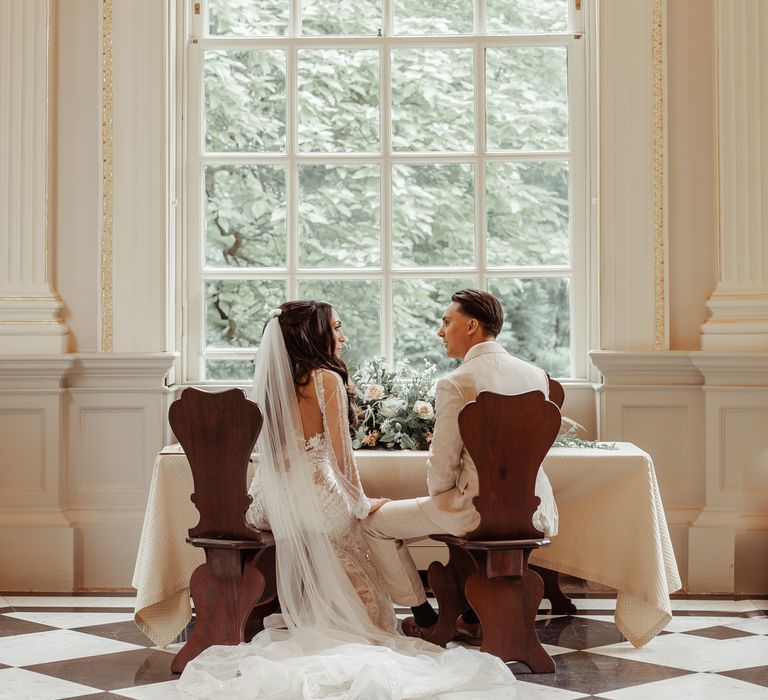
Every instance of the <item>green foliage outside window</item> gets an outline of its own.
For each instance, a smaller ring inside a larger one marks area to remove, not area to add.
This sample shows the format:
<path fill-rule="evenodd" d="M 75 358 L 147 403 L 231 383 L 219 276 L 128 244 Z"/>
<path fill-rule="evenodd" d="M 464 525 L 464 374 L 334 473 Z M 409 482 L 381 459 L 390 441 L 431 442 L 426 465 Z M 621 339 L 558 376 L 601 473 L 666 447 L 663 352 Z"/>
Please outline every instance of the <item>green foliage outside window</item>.
<path fill-rule="evenodd" d="M 560 377 L 570 375 L 570 294 L 568 277 L 527 273 L 525 267 L 570 264 L 569 160 L 536 158 L 536 152 L 568 148 L 567 56 L 564 47 L 489 47 L 486 51 L 486 145 L 491 154 L 499 149 L 528 151 L 525 159 L 496 159 L 485 162 L 485 260 L 477 260 L 476 226 L 475 96 L 473 50 L 465 47 L 392 48 L 391 61 L 392 153 L 424 153 L 418 163 L 393 163 L 385 181 L 381 163 L 301 163 L 293 181 L 285 163 L 222 162 L 204 166 L 206 345 L 210 348 L 256 348 L 268 311 L 286 299 L 288 274 L 287 203 L 295 186 L 299 267 L 330 269 L 324 277 L 298 275 L 298 296 L 323 298 L 337 306 L 350 344 L 345 356 L 352 368 L 381 353 L 381 310 L 391 308 L 395 356 L 419 366 L 426 360 L 445 372 L 457 363 L 447 359 L 436 332 L 453 290 L 478 284 L 476 268 L 514 266 L 514 273 L 488 272 L 486 288 L 501 299 L 508 319 L 499 340 L 507 349 Z M 287 52 L 285 48 L 217 48 L 203 50 L 204 108 L 204 147 L 208 153 L 281 155 L 287 150 Z M 382 144 L 380 116 L 380 52 L 370 48 L 311 49 L 296 51 L 298 153 L 378 155 Z M 288 3 L 275 0 L 209 0 L 209 33 L 216 36 L 282 36 L 288 32 Z M 567 0 L 487 0 L 488 31 L 496 33 L 566 31 Z M 395 33 L 455 34 L 473 32 L 472 1 L 451 0 L 438 4 L 424 0 L 395 0 Z M 314 0 L 303 2 L 305 35 L 354 34 L 374 37 L 380 28 L 379 2 L 350 3 Z M 382 265 L 382 182 L 391 182 L 391 297 L 385 300 L 381 274 L 371 269 Z M 244 379 L 251 374 L 247 360 L 207 359 L 207 378 Z M 216 279 L 217 267 L 240 271 L 279 268 L 270 279 Z M 450 277 L 413 276 L 420 266 L 458 268 Z M 455 154 L 462 162 L 429 162 L 430 152 Z M 333 277 L 333 270 L 355 271 L 356 278 Z"/>

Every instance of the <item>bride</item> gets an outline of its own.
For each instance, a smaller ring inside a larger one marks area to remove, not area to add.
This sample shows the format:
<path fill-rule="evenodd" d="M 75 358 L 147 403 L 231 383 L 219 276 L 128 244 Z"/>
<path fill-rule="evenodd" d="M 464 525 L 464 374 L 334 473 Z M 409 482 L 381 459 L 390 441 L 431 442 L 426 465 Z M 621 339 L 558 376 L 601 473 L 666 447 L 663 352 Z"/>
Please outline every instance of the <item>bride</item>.
<path fill-rule="evenodd" d="M 396 633 L 394 612 L 374 569 L 362 534 L 361 521 L 384 501 L 364 495 L 352 452 L 349 427 L 353 420 L 347 370 L 339 355 L 344 338 L 339 317 L 327 302 L 292 301 L 271 312 L 257 356 L 252 397 L 264 412 L 264 424 L 257 442 L 258 460 L 250 491 L 254 499 L 248 517 L 257 528 L 272 530 L 276 543 L 278 592 L 285 629 L 270 626 L 245 645 L 210 647 L 188 664 L 177 685 L 185 696 L 195 698 L 239 698 L 365 700 L 399 700 L 409 698 L 472 698 L 480 691 L 487 697 L 514 698 L 514 676 L 497 657 L 458 646 L 448 650 Z"/>

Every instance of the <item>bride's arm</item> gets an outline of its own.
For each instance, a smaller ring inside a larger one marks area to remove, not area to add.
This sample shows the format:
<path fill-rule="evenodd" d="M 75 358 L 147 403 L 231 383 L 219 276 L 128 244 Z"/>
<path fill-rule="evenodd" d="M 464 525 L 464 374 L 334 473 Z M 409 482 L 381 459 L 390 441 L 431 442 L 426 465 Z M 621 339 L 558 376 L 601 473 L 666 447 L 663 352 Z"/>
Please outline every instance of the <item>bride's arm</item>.
<path fill-rule="evenodd" d="M 323 370 L 321 374 L 322 388 L 322 397 L 319 402 L 323 413 L 327 436 L 333 450 L 340 473 L 343 478 L 345 487 L 349 495 L 355 501 L 354 510 L 355 514 L 359 519 L 367 516 L 371 506 L 362 487 L 352 451 L 348 414 L 348 401 L 341 377 L 334 372 Z"/>

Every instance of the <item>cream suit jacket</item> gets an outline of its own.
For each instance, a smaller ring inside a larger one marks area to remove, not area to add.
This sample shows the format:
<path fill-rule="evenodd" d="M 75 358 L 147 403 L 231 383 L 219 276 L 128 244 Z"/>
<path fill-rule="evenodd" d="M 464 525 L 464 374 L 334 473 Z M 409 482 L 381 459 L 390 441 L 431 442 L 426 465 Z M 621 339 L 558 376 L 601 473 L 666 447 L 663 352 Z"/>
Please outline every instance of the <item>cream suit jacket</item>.
<path fill-rule="evenodd" d="M 483 390 L 512 395 L 538 390 L 548 397 L 548 377 L 544 371 L 511 355 L 498 343 L 491 341 L 472 346 L 466 355 L 462 365 L 438 381 L 436 391 L 436 420 L 427 467 L 427 483 L 429 496 L 418 498 L 419 507 L 436 524 L 451 534 L 462 535 L 473 530 L 479 525 L 480 516 L 471 501 L 479 492 L 476 468 L 461 439 L 458 424 L 458 413 Z M 558 520 L 557 511 L 550 483 L 543 470 L 539 469 L 535 491 L 541 502 L 533 518 L 534 525 L 548 536 L 556 535 Z"/>

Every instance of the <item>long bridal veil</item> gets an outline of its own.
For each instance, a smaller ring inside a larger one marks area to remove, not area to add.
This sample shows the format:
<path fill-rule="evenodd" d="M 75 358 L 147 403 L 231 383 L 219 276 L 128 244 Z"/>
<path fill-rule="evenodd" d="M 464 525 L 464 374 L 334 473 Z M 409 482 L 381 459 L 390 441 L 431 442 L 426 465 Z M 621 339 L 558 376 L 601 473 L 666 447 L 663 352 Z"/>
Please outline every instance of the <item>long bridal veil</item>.
<path fill-rule="evenodd" d="M 448 650 L 376 628 L 346 574 L 325 531 L 320 506 L 305 448 L 291 365 L 277 317 L 267 324 L 256 360 L 253 397 L 264 412 L 264 424 L 257 443 L 265 507 L 276 543 L 278 596 L 286 629 L 264 629 L 249 643 L 233 647 L 211 647 L 188 664 L 177 685 L 186 697 L 228 700 L 236 698 L 367 700 L 398 700 L 408 698 L 468 698 L 480 691 L 489 697 L 514 697 L 514 677 L 497 657 L 460 647 Z M 353 487 L 347 489 L 350 514 L 359 512 L 364 495 Z"/>

